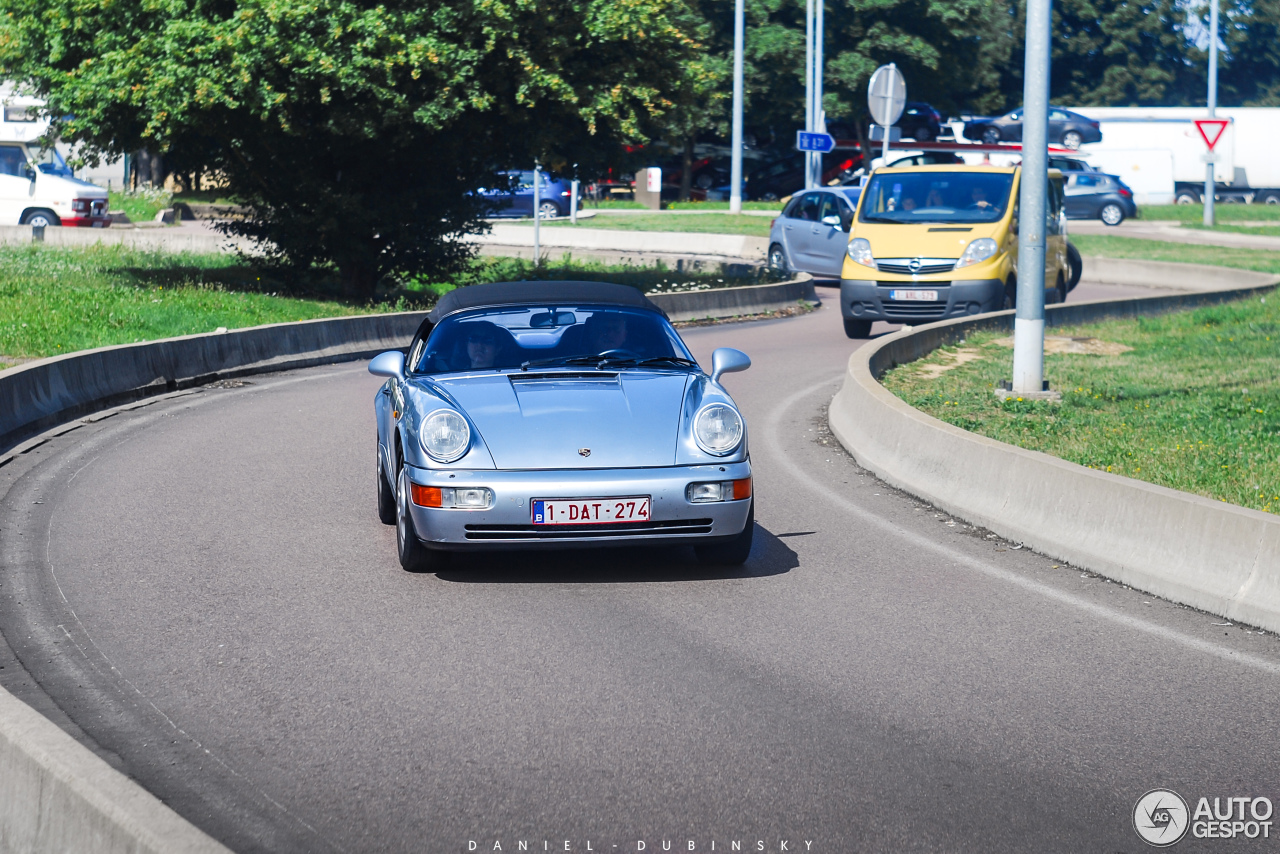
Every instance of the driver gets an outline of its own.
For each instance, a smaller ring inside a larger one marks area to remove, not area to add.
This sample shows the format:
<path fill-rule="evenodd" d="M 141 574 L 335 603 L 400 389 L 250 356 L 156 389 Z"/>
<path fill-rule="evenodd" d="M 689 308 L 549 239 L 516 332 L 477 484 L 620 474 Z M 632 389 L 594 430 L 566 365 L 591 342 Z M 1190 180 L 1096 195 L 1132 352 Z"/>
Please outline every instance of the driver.
<path fill-rule="evenodd" d="M 970 207 L 974 207 L 982 209 L 987 209 L 992 207 L 991 203 L 987 200 L 985 189 L 979 185 L 975 185 L 971 190 L 971 203 Z"/>
<path fill-rule="evenodd" d="M 613 350 L 625 350 L 630 337 L 630 330 L 624 315 L 613 313 L 593 315 L 589 324 L 587 340 L 587 346 L 590 352 L 597 353 L 602 353 Z"/>

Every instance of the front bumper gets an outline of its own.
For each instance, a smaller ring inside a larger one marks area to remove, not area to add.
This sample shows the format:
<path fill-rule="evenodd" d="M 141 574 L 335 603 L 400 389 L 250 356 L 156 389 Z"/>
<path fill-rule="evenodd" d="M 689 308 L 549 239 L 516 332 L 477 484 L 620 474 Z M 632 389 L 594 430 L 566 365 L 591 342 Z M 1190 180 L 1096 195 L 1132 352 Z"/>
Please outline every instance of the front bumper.
<path fill-rule="evenodd" d="M 686 486 L 693 482 L 743 479 L 751 476 L 750 461 L 734 463 L 635 469 L 538 471 L 429 470 L 410 466 L 407 470 L 410 481 L 423 485 L 445 487 L 487 487 L 494 492 L 493 506 L 484 510 L 426 508 L 411 504 L 410 512 L 419 537 L 429 549 L 466 550 L 542 547 L 552 548 L 688 544 L 703 544 L 731 539 L 743 531 L 753 499 L 693 504 L 686 499 Z M 649 522 L 567 526 L 532 525 L 532 499 L 621 497 L 651 495 Z"/>
<path fill-rule="evenodd" d="M 69 217 L 60 217 L 61 223 L 64 227 L 97 227 L 102 228 L 111 226 L 112 218 L 109 216 L 85 216 L 81 217 L 71 216 Z"/>
<path fill-rule="evenodd" d="M 915 325 L 928 322 L 998 310 L 1003 306 L 1004 284 L 1000 279 L 945 281 L 886 281 L 841 279 L 841 312 L 844 319 L 877 320 Z M 938 301 L 893 300 L 890 293 L 895 290 L 930 290 L 938 292 Z"/>

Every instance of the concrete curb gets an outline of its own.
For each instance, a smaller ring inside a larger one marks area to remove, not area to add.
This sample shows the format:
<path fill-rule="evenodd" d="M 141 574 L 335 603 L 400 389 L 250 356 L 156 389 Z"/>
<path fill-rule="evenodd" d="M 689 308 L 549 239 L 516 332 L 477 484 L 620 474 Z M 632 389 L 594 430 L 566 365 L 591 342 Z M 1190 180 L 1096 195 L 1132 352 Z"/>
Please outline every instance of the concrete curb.
<path fill-rule="evenodd" d="M 813 277 L 801 273 L 797 278 L 783 283 L 667 294 L 650 294 L 649 299 L 662 308 L 673 322 L 731 317 L 771 312 L 795 305 L 800 299 L 818 303 Z"/>
<path fill-rule="evenodd" d="M 259 251 L 251 241 L 196 229 L 160 227 L 154 228 L 107 228 L 49 227 L 44 229 L 42 244 L 52 247 L 86 247 L 94 245 L 123 245 L 134 249 L 209 254 L 243 251 L 252 254 Z M 33 230 L 31 226 L 0 226 L 0 245 L 29 245 L 33 243 Z"/>
<path fill-rule="evenodd" d="M 833 432 L 858 463 L 888 482 L 959 517 L 1041 552 L 1163 597 L 1242 622 L 1280 632 L 1280 517 L 1091 469 L 1038 452 L 1025 450 L 959 429 L 913 409 L 877 381 L 889 368 L 915 360 L 978 329 L 1012 330 L 1012 310 L 905 329 L 860 348 L 850 358 L 844 384 L 831 403 L 829 419 Z M 1107 318 L 1148 315 L 1229 301 L 1276 287 L 1276 276 L 1212 268 L 1219 284 L 1236 287 L 1181 295 L 1049 306 L 1045 325 L 1053 327 Z M 1168 287 L 1167 270 L 1153 270 L 1151 286 Z"/>
<path fill-rule="evenodd" d="M 102 852 L 106 854 L 131 854 L 181 852 L 196 854 L 229 854 L 229 850 L 185 820 L 145 790 L 110 767 L 38 713 L 0 689 L 0 852 Z"/>

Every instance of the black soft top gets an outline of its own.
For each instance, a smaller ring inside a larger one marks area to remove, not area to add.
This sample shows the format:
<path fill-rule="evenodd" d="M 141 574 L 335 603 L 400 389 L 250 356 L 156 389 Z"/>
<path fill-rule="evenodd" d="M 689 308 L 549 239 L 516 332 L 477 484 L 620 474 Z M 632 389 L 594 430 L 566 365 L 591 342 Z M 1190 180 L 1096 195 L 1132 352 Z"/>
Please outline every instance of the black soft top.
<path fill-rule="evenodd" d="M 470 309 L 520 305 L 550 304 L 555 305 L 616 305 L 653 311 L 665 317 L 665 313 L 636 288 L 612 283 L 580 281 L 524 281 L 488 283 L 459 288 L 444 295 L 429 314 L 427 322 L 433 325 L 452 313 Z"/>

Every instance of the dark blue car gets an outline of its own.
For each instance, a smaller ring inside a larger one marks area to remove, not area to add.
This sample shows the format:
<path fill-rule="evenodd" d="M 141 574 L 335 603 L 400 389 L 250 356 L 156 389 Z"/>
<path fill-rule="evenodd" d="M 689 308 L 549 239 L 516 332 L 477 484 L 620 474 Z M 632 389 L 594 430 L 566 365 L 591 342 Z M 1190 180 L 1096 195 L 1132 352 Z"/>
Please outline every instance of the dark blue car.
<path fill-rule="evenodd" d="M 505 174 L 511 178 L 511 190 L 480 188 L 479 193 L 494 202 L 488 217 L 533 217 L 534 205 L 534 170 L 509 170 Z M 572 194 L 570 181 L 539 173 L 541 183 L 539 189 L 539 207 L 540 217 L 546 219 L 567 216 L 570 212 Z"/>

